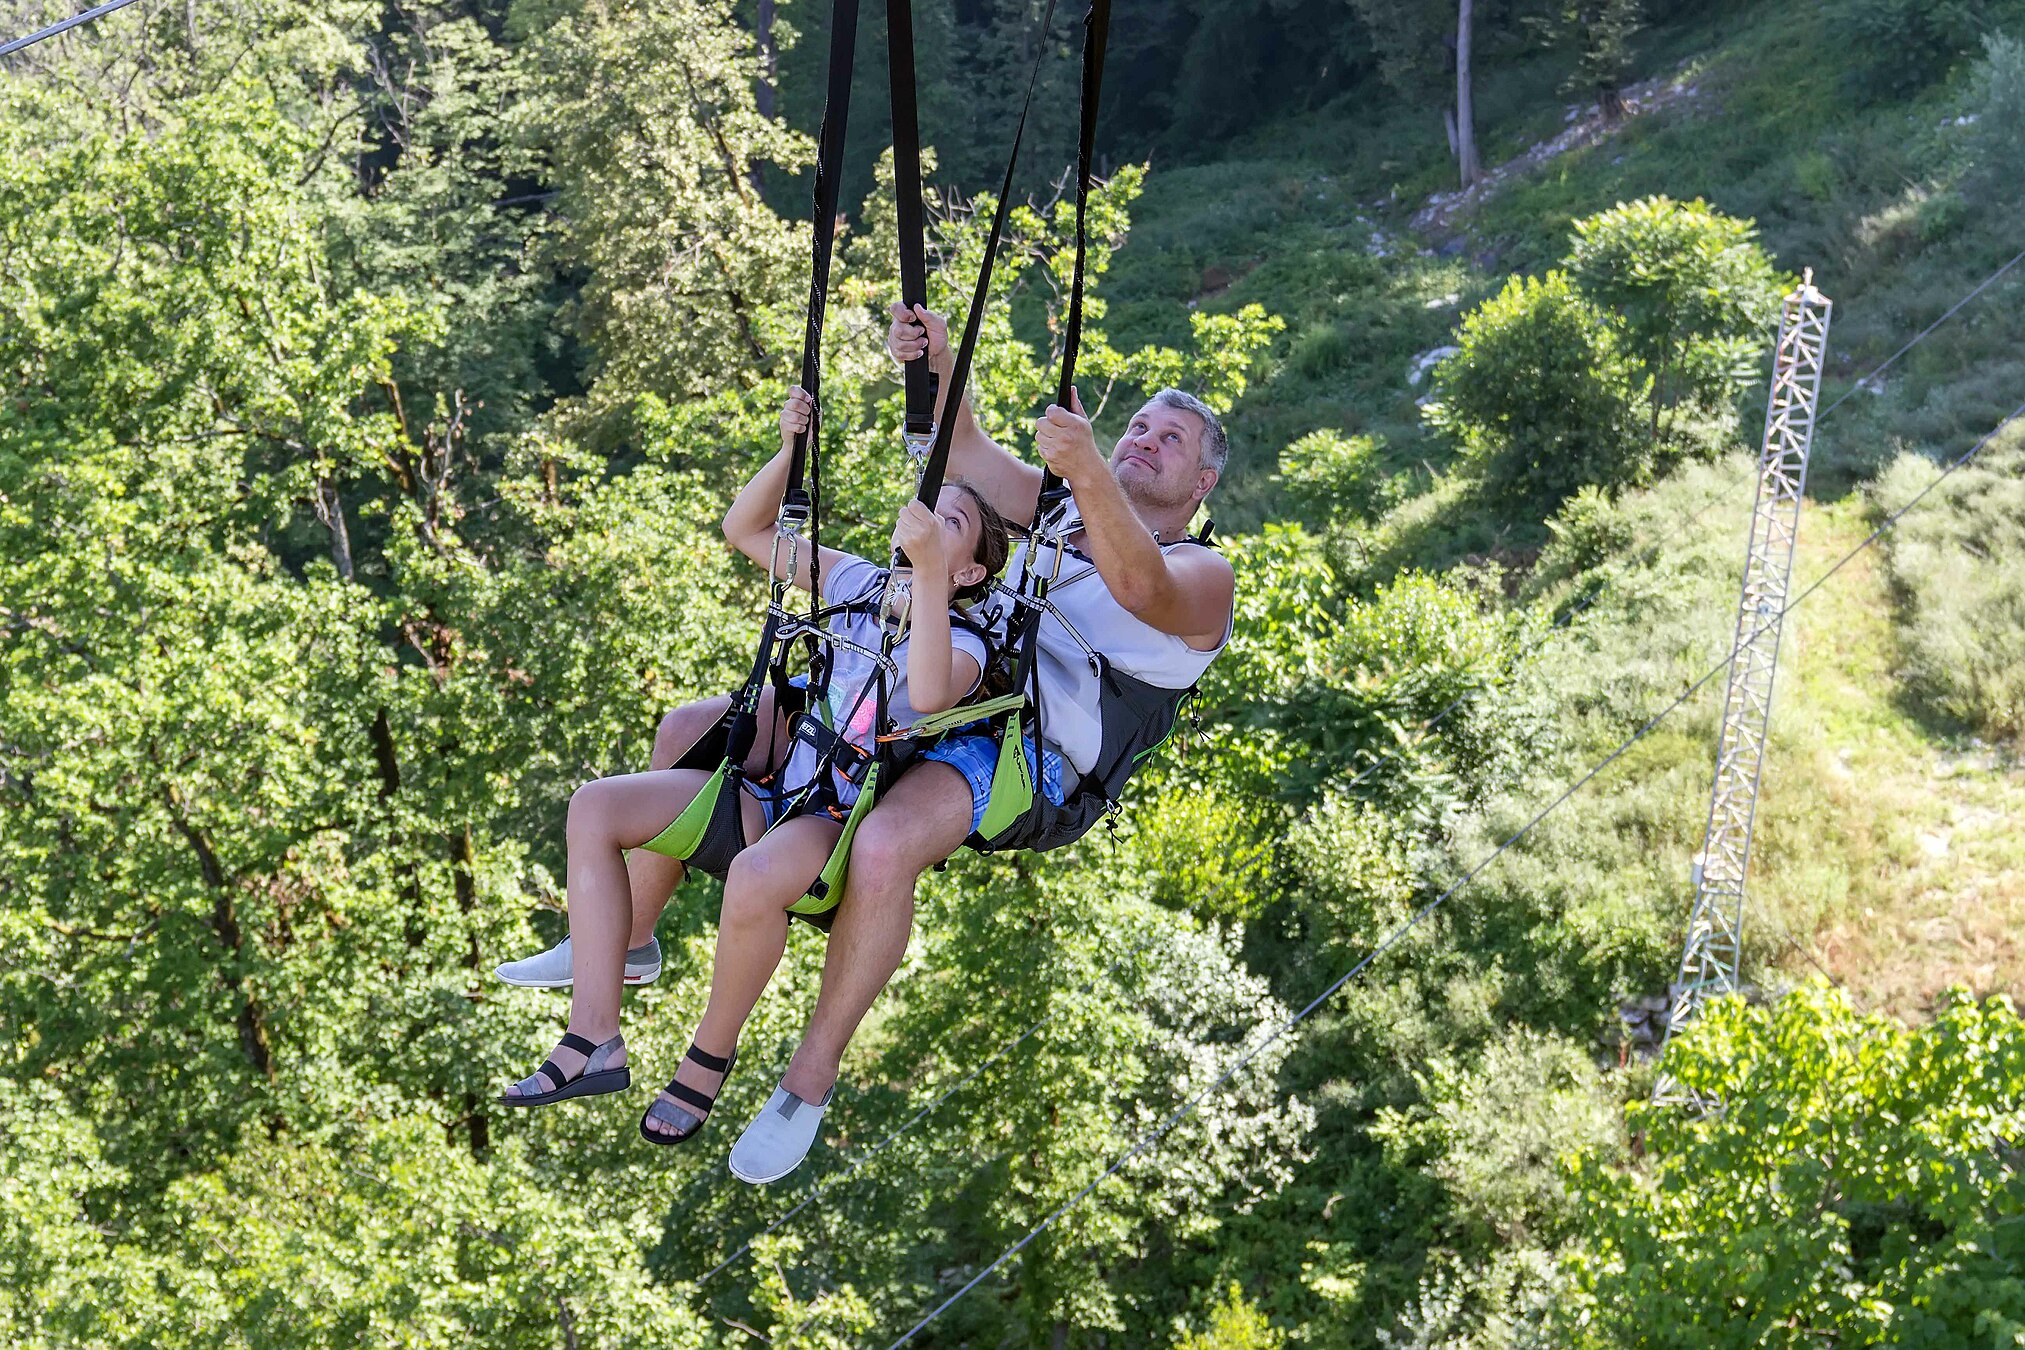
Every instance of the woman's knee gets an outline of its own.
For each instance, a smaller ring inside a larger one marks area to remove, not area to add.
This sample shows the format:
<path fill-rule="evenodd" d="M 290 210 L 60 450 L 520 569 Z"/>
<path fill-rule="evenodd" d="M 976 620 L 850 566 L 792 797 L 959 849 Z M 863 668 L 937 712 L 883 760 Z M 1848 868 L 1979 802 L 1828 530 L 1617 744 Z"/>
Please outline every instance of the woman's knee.
<path fill-rule="evenodd" d="M 695 746 L 728 709 L 730 701 L 726 696 L 694 702 L 672 710 L 664 715 L 657 726 L 652 764 L 657 768 L 671 767 L 688 751 Z"/>
<path fill-rule="evenodd" d="M 611 830 L 609 808 L 613 779 L 599 779 L 581 785 L 571 794 L 566 817 L 566 835 L 572 845 L 581 846 L 605 841 Z"/>
<path fill-rule="evenodd" d="M 792 880 L 781 877 L 776 866 L 763 849 L 748 848 L 734 858 L 727 871 L 724 889 L 723 915 L 726 920 L 744 920 L 777 916 L 800 897 L 802 891 L 793 887 Z"/>

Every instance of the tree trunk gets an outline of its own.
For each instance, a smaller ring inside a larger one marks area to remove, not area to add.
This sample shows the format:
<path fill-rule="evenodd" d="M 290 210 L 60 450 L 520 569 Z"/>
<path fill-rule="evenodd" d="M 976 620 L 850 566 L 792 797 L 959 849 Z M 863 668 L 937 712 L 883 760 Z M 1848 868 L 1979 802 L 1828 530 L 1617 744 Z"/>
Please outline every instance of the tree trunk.
<path fill-rule="evenodd" d="M 1459 0 L 1456 40 L 1456 146 L 1461 185 L 1467 188 L 1477 183 L 1481 177 L 1474 134 L 1471 80 L 1471 63 L 1473 0 Z"/>
<path fill-rule="evenodd" d="M 316 513 L 329 532 L 332 558 L 342 579 L 348 582 L 354 581 L 354 567 L 342 500 L 335 483 L 330 478 L 320 478 L 317 486 Z"/>

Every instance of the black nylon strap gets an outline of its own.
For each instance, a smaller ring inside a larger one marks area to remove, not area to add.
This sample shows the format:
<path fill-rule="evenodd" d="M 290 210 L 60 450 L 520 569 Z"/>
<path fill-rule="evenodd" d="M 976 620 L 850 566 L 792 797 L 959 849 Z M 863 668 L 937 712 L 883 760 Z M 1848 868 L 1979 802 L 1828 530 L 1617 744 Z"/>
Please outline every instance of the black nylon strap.
<path fill-rule="evenodd" d="M 926 251 L 922 177 L 917 107 L 918 91 L 910 0 L 888 0 L 888 33 L 894 157 L 894 179 L 902 304 L 911 308 L 926 303 Z M 928 436 L 933 424 L 937 384 L 925 352 L 904 366 L 905 396 L 905 431 L 911 436 Z"/>
<path fill-rule="evenodd" d="M 1064 408 L 1069 408 L 1082 332 L 1086 266 L 1088 201 L 1093 182 L 1092 166 L 1110 18 L 1110 0 L 1092 0 L 1085 21 L 1080 108 L 1081 122 L 1078 156 L 1078 183 L 1075 236 L 1075 261 L 1055 403 Z M 1069 495 L 1067 485 L 1044 464 L 1042 485 L 1033 526 L 1037 531 L 1047 514 Z"/>
<path fill-rule="evenodd" d="M 684 1057 L 694 1062 L 707 1071 L 722 1073 L 728 1072 L 735 1054 L 731 1057 L 721 1057 L 703 1051 L 692 1042 Z"/>
<path fill-rule="evenodd" d="M 812 272 L 801 367 L 801 385 L 820 410 L 821 349 L 842 173 L 842 162 L 849 115 L 859 0 L 833 0 L 825 110 L 819 134 L 819 147 L 813 193 Z M 793 438 L 785 500 L 790 505 L 806 506 L 803 484 L 805 464 L 811 445 L 820 443 L 816 417 L 809 428 Z"/>
<path fill-rule="evenodd" d="M 1080 103 L 1080 124 L 1074 268 L 1055 403 L 1069 408 L 1082 332 L 1086 268 L 1088 202 L 1093 183 L 1093 160 L 1110 15 L 1110 0 L 1092 0 L 1085 17 Z M 1011 634 L 1017 656 L 1013 688 L 1027 690 L 1039 780 L 1044 743 L 1038 669 L 1039 635 L 1049 581 L 1037 565 L 1042 526 L 1052 512 L 1070 496 L 1066 483 L 1044 464 L 1042 483 L 1027 545 L 1025 566 Z"/>
<path fill-rule="evenodd" d="M 967 384 L 996 255 L 1010 204 L 1015 170 L 1042 63 L 1048 51 L 1048 33 L 1057 0 L 1049 0 L 1037 35 L 1037 49 L 1026 96 L 1021 110 L 964 331 L 950 377 L 950 398 L 959 399 Z M 945 478 L 955 418 L 944 417 L 938 427 L 921 475 L 916 499 L 933 508 Z"/>

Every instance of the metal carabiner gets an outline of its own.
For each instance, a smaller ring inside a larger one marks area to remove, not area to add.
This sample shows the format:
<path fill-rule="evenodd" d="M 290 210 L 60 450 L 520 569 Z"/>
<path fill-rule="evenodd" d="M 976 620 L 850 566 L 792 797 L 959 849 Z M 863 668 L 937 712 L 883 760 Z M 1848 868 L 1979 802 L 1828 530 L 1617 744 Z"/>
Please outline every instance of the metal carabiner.
<path fill-rule="evenodd" d="M 912 591 L 911 586 L 912 577 L 910 569 L 896 567 L 891 570 L 881 594 L 878 617 L 882 626 L 888 628 L 897 635 L 905 634 L 911 614 Z"/>

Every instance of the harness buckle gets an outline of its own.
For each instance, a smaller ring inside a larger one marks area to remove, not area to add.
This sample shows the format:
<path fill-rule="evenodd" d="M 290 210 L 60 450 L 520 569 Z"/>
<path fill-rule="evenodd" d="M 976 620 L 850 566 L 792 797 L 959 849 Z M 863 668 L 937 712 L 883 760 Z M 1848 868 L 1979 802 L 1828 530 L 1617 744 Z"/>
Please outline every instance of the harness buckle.
<path fill-rule="evenodd" d="M 926 432 L 903 430 L 901 438 L 906 451 L 912 461 L 918 465 L 925 462 L 932 448 L 935 437 L 935 429 L 932 424 Z"/>

